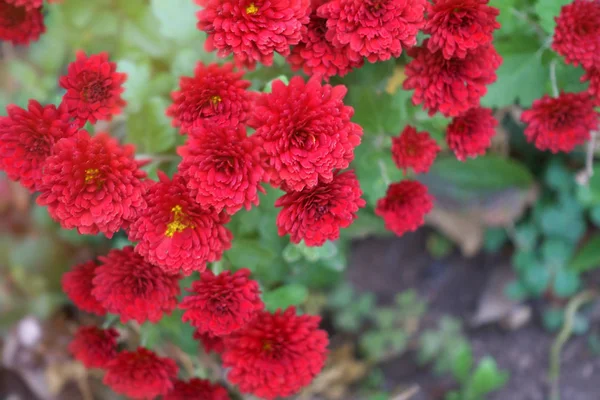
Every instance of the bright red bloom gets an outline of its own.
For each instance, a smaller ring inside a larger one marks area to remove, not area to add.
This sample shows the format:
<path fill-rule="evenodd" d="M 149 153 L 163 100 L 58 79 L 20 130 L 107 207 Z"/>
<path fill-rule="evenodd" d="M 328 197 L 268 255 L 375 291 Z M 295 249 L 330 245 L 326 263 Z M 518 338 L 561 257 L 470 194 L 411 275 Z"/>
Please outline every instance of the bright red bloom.
<path fill-rule="evenodd" d="M 31 9 L 13 4 L 8 0 L 0 0 L 0 41 L 8 41 L 15 45 L 28 45 L 29 42 L 38 40 L 40 36 L 46 30 L 43 19 L 42 8 Z"/>
<path fill-rule="evenodd" d="M 427 4 L 425 0 L 333 0 L 327 2 L 318 9 L 318 16 L 327 20 L 327 30 L 326 39 L 339 49 L 348 44 L 350 49 L 367 58 L 369 62 L 384 61 L 394 57 L 399 57 L 403 49 L 409 48 L 417 44 L 417 33 L 424 25 Z"/>
<path fill-rule="evenodd" d="M 187 290 L 192 294 L 185 296 L 178 308 L 185 310 L 182 318 L 183 322 L 188 322 L 200 332 L 207 332 L 215 336 L 223 336 L 239 330 L 255 317 L 257 313 L 263 309 L 264 305 L 260 297 L 260 290 L 257 282 L 249 278 L 251 271 L 244 268 L 232 274 L 230 271 L 225 271 L 215 276 L 212 271 L 208 270 L 202 273 L 199 281 L 193 282 L 192 288 Z"/>
<path fill-rule="evenodd" d="M 468 52 L 482 46 L 489 45 L 493 39 L 493 31 L 501 26 L 496 20 L 500 10 L 487 5 L 490 0 L 434 0 L 428 12 L 428 18 L 423 31 L 431 35 L 427 46 L 432 53 L 441 49 L 444 57 L 449 60 L 453 57 L 464 58 Z"/>
<path fill-rule="evenodd" d="M 159 173 L 160 181 L 150 186 L 145 197 L 147 201 L 148 208 L 141 212 L 137 220 L 129 228 L 129 238 L 133 241 L 139 241 L 135 249 L 141 255 L 149 262 L 156 265 L 166 274 L 177 274 L 181 271 L 187 276 L 193 271 L 205 271 L 206 263 L 219 260 L 223 252 L 231 247 L 232 233 L 223 225 L 229 222 L 229 217 L 224 213 L 219 213 L 211 208 L 203 208 L 194 200 L 186 186 L 186 180 L 176 174 L 171 181 L 164 173 Z"/>
<path fill-rule="evenodd" d="M 433 198 L 428 194 L 427 189 L 424 185 L 417 181 L 406 180 L 397 183 L 393 183 L 389 186 L 385 197 L 378 200 L 375 212 L 375 214 L 383 218 L 387 229 L 400 236 L 409 231 L 414 231 L 424 224 L 424 216 L 432 210 L 433 206 Z"/>
<path fill-rule="evenodd" d="M 77 360 L 84 364 L 85 368 L 103 368 L 117 355 L 117 342 L 118 332 L 113 329 L 104 330 L 95 326 L 82 326 L 77 331 L 73 339 L 69 345 L 69 350 Z"/>
<path fill-rule="evenodd" d="M 258 137 L 247 137 L 245 126 L 239 125 L 235 127 L 214 127 L 210 129 L 199 128 L 190 136 L 185 146 L 178 148 L 178 154 L 182 156 L 182 161 L 179 165 L 179 171 L 186 179 L 192 198 L 204 207 L 214 207 L 217 212 L 224 210 L 232 215 L 243 207 L 248 210 L 254 205 L 259 205 L 258 192 L 265 192 L 260 184 L 264 177 L 264 171 L 260 159 L 262 150 Z"/>
<path fill-rule="evenodd" d="M 258 101 L 250 124 L 257 128 L 255 134 L 263 141 L 262 146 L 264 150 L 268 167 L 277 175 L 279 180 L 284 182 L 286 189 L 298 191 L 315 186 L 319 181 L 327 183 L 333 180 L 334 170 L 347 168 L 354 157 L 354 148 L 360 144 L 362 128 L 349 120 L 354 112 L 353 107 L 345 106 L 342 100 L 347 91 L 345 86 L 320 85 L 319 79 L 314 78 L 305 83 L 301 77 L 297 76 L 292 78 L 288 86 L 278 80 L 272 84 L 272 93 L 261 96 Z"/>
<path fill-rule="evenodd" d="M 574 0 L 573 2 L 562 7 L 560 14 L 556 19 L 556 26 L 553 39 L 552 49 L 564 57 L 567 63 L 577 66 L 581 64 L 586 68 L 600 67 L 600 1 L 596 0 Z"/>
<path fill-rule="evenodd" d="M 95 234 L 102 232 L 109 238 L 123 226 L 128 226 L 146 206 L 143 196 L 145 185 L 142 180 L 146 175 L 139 167 L 139 163 L 134 160 L 134 146 L 128 145 L 122 146 L 107 134 L 99 133 L 92 137 L 85 131 L 81 131 L 69 138 L 62 139 L 55 144 L 53 150 L 54 154 L 47 159 L 44 165 L 43 180 L 39 188 L 41 193 L 37 200 L 39 205 L 48 206 L 49 214 L 66 229 L 76 228 L 80 234 Z"/>
<path fill-rule="evenodd" d="M 413 169 L 415 173 L 426 173 L 433 163 L 437 155 L 441 149 L 437 144 L 430 136 L 428 132 L 418 132 L 413 126 L 407 125 L 399 136 L 392 138 L 392 158 L 398 168 L 404 170 L 405 175 L 409 168 Z"/>
<path fill-rule="evenodd" d="M 590 138 L 590 131 L 597 129 L 599 121 L 598 115 L 595 111 L 593 102 L 588 93 L 562 93 L 556 98 L 547 95 L 533 102 L 532 108 L 523 112 L 520 119 L 528 125 L 524 132 L 528 141 L 533 143 L 539 150 L 549 150 L 553 153 L 561 152 L 570 152 L 576 146 L 582 144 Z"/>
<path fill-rule="evenodd" d="M 208 35 L 205 45 L 207 51 L 217 50 L 218 56 L 225 57 L 232 53 L 238 65 L 243 65 L 252 69 L 258 61 L 268 66 L 272 65 L 274 51 L 286 56 L 290 54 L 290 46 L 298 44 L 306 28 L 304 26 L 309 22 L 310 0 L 195 0 L 197 4 L 204 8 L 197 13 L 199 21 L 197 25 L 200 30 L 205 31 Z"/>
<path fill-rule="evenodd" d="M 354 171 L 337 172 L 330 183 L 321 182 L 312 188 L 306 188 L 299 192 L 290 191 L 275 201 L 275 207 L 283 207 L 277 218 L 278 233 L 282 236 L 289 233 L 292 243 L 299 243 L 302 239 L 307 246 L 321 246 L 328 240 L 335 240 L 339 238 L 341 228 L 346 228 L 351 225 L 356 217 L 356 212 L 366 204 L 362 197 L 362 192 Z"/>
<path fill-rule="evenodd" d="M 464 161 L 469 157 L 473 158 L 479 155 L 484 155 L 487 149 L 491 146 L 492 138 L 495 135 L 498 122 L 494 117 L 491 110 L 486 108 L 477 107 L 469 110 L 463 115 L 454 118 L 447 128 L 446 135 L 446 139 L 448 146 L 454 153 L 459 161 Z"/>
<path fill-rule="evenodd" d="M 43 0 L 4 0 L 8 3 L 13 5 L 17 7 L 24 7 L 28 10 L 29 10 L 42 7 L 43 3 Z"/>
<path fill-rule="evenodd" d="M 139 254 L 135 253 L 132 246 L 126 246 L 122 250 L 114 249 L 105 256 L 99 258 L 101 265 L 97 267 L 93 282 L 94 288 L 92 293 L 109 313 L 119 314 L 122 324 L 132 319 L 141 324 L 147 320 L 154 323 L 158 322 L 166 312 L 168 314 L 176 307 L 177 297 L 180 293 L 179 283 L 180 275 L 167 275 L 161 268 L 147 262 Z"/>
<path fill-rule="evenodd" d="M 589 85 L 588 92 L 592 97 L 592 99 L 596 105 L 600 105 L 600 66 L 597 68 L 593 68 L 586 70 L 585 74 L 582 76 L 581 80 L 582 82 L 589 81 Z"/>
<path fill-rule="evenodd" d="M 169 393 L 174 387 L 172 380 L 177 378 L 178 368 L 175 362 L 168 358 L 164 358 L 160 357 L 148 349 L 143 348 L 139 348 L 135 351 L 121 351 L 107 366 L 106 374 L 102 382 L 116 392 L 134 399 L 146 399 Z"/>
<path fill-rule="evenodd" d="M 71 271 L 65 273 L 62 278 L 62 288 L 65 293 L 74 304 L 78 308 L 86 312 L 96 314 L 100 316 L 105 315 L 106 311 L 100 302 L 96 299 L 92 293 L 93 287 L 93 280 L 97 266 L 96 262 L 90 261 L 85 263 L 74 266 Z"/>
<path fill-rule="evenodd" d="M 42 165 L 52 153 L 53 145 L 60 139 L 72 136 L 78 130 L 75 126 L 69 123 L 69 115 L 52 105 L 43 106 L 35 100 L 30 100 L 27 111 L 15 105 L 8 105 L 7 110 L 8 116 L 0 118 L 0 169 L 4 170 L 10 179 L 18 181 L 31 191 L 35 191 L 42 180 Z"/>
<path fill-rule="evenodd" d="M 126 79 L 126 74 L 116 72 L 117 66 L 115 62 L 110 62 L 107 53 L 101 53 L 87 57 L 83 51 L 77 51 L 75 61 L 69 64 L 67 74 L 59 79 L 60 86 L 66 90 L 62 100 L 62 104 L 76 121 L 82 126 L 88 121 L 93 124 L 100 120 L 111 120 L 113 115 L 120 114 L 121 110 L 126 104 L 121 95 L 124 91 L 123 84 Z"/>
<path fill-rule="evenodd" d="M 301 69 L 308 75 L 320 77 L 328 81 L 331 76 L 343 76 L 350 72 L 353 68 L 359 68 L 364 64 L 363 56 L 352 50 L 349 45 L 338 47 L 335 46 L 326 39 L 326 19 L 317 17 L 317 8 L 326 2 L 323 0 L 311 0 L 312 12 L 310 16 L 310 21 L 300 43 L 293 48 L 291 54 L 286 58 L 293 71 Z"/>
<path fill-rule="evenodd" d="M 196 126 L 207 124 L 207 126 L 235 126 L 245 123 L 249 117 L 252 104 L 255 96 L 253 92 L 247 91 L 252 82 L 242 79 L 244 71 L 233 72 L 234 64 L 228 63 L 223 65 L 211 64 L 207 66 L 200 61 L 195 69 L 193 78 L 184 76 L 180 78 L 180 90 L 172 92 L 173 103 L 166 111 L 167 115 L 173 118 L 173 126 L 180 127 L 180 133 L 188 133 Z"/>
<path fill-rule="evenodd" d="M 280 311 L 274 313 L 262 312 L 242 330 L 226 339 L 226 349 L 222 356 L 224 368 L 230 368 L 228 379 L 231 383 L 237 384 L 242 392 L 268 399 L 291 396 L 310 383 L 323 367 L 326 359 L 328 340 L 326 331 L 318 329 L 321 317 L 305 315 L 297 316 L 295 308 L 291 307 L 284 312 Z"/>
<path fill-rule="evenodd" d="M 193 335 L 193 339 L 201 342 L 202 347 L 206 353 L 214 352 L 218 354 L 222 353 L 225 349 L 224 341 L 223 337 L 215 336 L 207 332 L 201 332 L 196 330 Z"/>
<path fill-rule="evenodd" d="M 405 71 L 407 78 L 403 84 L 404 89 L 409 90 L 415 89 L 412 99 L 414 105 L 423 103 L 423 108 L 429 111 L 430 116 L 439 111 L 446 116 L 457 116 L 474 107 L 478 106 L 481 97 L 487 92 L 486 85 L 493 83 L 496 79 L 495 71 L 503 60 L 492 46 L 483 46 L 468 52 L 464 59 L 453 58 L 447 61 L 441 51 L 433 53 L 428 50 L 428 38 L 421 46 L 410 49 L 406 52 L 414 59 L 406 67 Z"/>
<path fill-rule="evenodd" d="M 193 378 L 186 382 L 178 380 L 174 382 L 174 386 L 173 390 L 164 396 L 162 400 L 230 400 L 227 390 L 218 384 L 212 384 L 209 380 L 205 380 L 197 378 Z"/>

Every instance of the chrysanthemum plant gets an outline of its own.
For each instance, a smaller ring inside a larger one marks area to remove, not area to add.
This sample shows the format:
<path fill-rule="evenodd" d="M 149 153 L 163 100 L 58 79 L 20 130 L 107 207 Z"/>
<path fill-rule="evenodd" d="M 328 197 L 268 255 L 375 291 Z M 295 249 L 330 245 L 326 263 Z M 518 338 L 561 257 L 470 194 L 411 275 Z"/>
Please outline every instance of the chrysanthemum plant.
<path fill-rule="evenodd" d="M 178 365 L 145 342 L 143 347 L 117 350 L 118 328 L 86 326 L 78 330 L 69 349 L 86 367 L 105 369 L 104 383 L 130 398 L 227 399 L 232 389 L 267 399 L 292 396 L 310 384 L 326 364 L 328 335 L 319 325 L 320 319 L 292 306 L 304 303 L 307 288 L 328 288 L 338 279 L 345 265 L 343 252 L 348 239 L 386 229 L 399 236 L 421 227 L 436 201 L 421 177 L 435 172 L 437 158 L 444 158 L 446 167 L 480 156 L 482 169 L 499 122 L 494 110 L 517 102 L 528 110 L 522 113 L 526 138 L 542 151 L 567 152 L 588 141 L 598 127 L 597 100 L 600 78 L 600 2 L 593 0 L 577 0 L 561 9 L 561 1 L 539 0 L 534 5 L 545 10 L 539 17 L 527 15 L 529 1 L 445 0 L 257 0 L 98 1 L 68 0 L 51 6 L 39 0 L 0 0 L 0 37 L 8 46 L 32 43 L 28 61 L 6 52 L 22 90 L 5 117 L 0 118 L 0 165 L 10 179 L 21 182 L 62 228 L 88 235 L 100 235 L 119 243 L 108 253 L 73 267 L 62 279 L 64 291 L 79 310 L 147 328 L 175 315 L 182 333 L 202 343 L 202 351 L 217 352 L 227 373 L 213 382 L 180 372 Z M 570 64 L 581 67 L 588 87 L 571 82 L 576 69 L 566 66 L 549 47 Z M 53 80 L 27 74 L 35 63 Z M 30 91 L 38 95 L 24 104 Z"/>

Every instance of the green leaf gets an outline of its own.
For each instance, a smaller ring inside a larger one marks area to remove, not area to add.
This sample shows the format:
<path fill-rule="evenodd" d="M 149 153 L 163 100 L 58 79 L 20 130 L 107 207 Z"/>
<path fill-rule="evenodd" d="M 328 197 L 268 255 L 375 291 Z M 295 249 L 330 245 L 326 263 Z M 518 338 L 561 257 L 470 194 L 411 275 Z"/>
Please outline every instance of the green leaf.
<path fill-rule="evenodd" d="M 308 290 L 304 286 L 297 284 L 288 284 L 290 285 L 283 286 L 269 292 L 263 294 L 263 299 L 266 309 L 273 312 L 279 309 L 285 310 L 287 308 L 291 306 L 297 306 L 303 304 L 306 300 L 308 296 Z"/>
<path fill-rule="evenodd" d="M 481 100 L 482 106 L 499 108 L 512 105 L 517 99 L 521 106 L 529 107 L 535 99 L 540 98 L 546 92 L 545 87 L 549 77 L 549 68 L 542 63 L 539 41 L 534 37 L 522 36 L 512 37 L 507 41 L 495 41 L 496 47 L 504 61 L 497 71 L 497 81 L 487 88 L 487 93 Z"/>
<path fill-rule="evenodd" d="M 117 64 L 118 66 L 117 70 L 127 74 L 127 78 L 123 86 L 124 86 L 125 90 L 122 97 L 127 101 L 127 113 L 136 113 L 140 111 L 143 104 L 147 97 L 148 93 L 147 89 L 151 74 L 149 62 L 135 62 L 131 60 L 120 60 Z"/>
<path fill-rule="evenodd" d="M 544 205 L 536 207 L 534 214 L 540 225 L 544 234 L 565 239 L 574 243 L 578 241 L 585 232 L 585 223 L 581 206 L 575 198 L 563 197 L 559 203 L 548 205 Z"/>
<path fill-rule="evenodd" d="M 538 264 L 531 264 L 525 270 L 523 274 L 524 282 L 530 292 L 535 295 L 541 295 L 545 291 L 548 286 L 550 282 L 551 276 L 550 271 L 544 265 Z"/>
<path fill-rule="evenodd" d="M 289 81 L 286 75 L 281 75 L 271 80 L 266 84 L 264 89 L 263 92 L 266 93 L 270 93 L 272 92 L 272 88 L 273 82 L 277 81 L 281 81 L 285 86 L 289 85 Z"/>
<path fill-rule="evenodd" d="M 127 140 L 135 145 L 140 153 L 156 154 L 170 149 L 174 144 L 177 133 L 171 124 L 168 118 L 165 114 L 165 110 L 168 105 L 167 101 L 160 97 L 153 97 L 145 104 L 140 112 L 129 116 L 127 123 Z"/>
<path fill-rule="evenodd" d="M 400 91 L 393 96 L 385 92 L 378 93 L 370 86 L 357 85 L 350 87 L 346 100 L 347 103 L 353 106 L 355 110 L 355 114 L 352 120 L 363 128 L 366 134 L 363 140 L 369 140 L 375 138 L 374 134 L 398 134 L 403 127 L 408 117 L 406 105 L 410 97 L 410 93 L 405 91 Z M 389 141 L 389 138 L 383 139 Z"/>
<path fill-rule="evenodd" d="M 588 207 L 593 206 L 600 205 L 600 173 L 596 173 L 591 177 L 588 185 L 578 185 L 577 197 L 581 204 Z M 600 170 L 600 163 L 598 164 L 594 164 L 594 171 Z"/>
<path fill-rule="evenodd" d="M 192 1 L 186 0 L 151 0 L 151 8 L 154 15 L 159 20 L 159 31 L 161 35 L 174 40 L 182 40 L 193 37 L 197 33 L 196 24 L 196 19 L 195 14 L 198 9 Z"/>
<path fill-rule="evenodd" d="M 579 288 L 581 284 L 581 281 L 578 274 L 571 270 L 561 270 L 556 273 L 554 280 L 553 289 L 555 294 L 560 297 L 567 298 L 576 293 Z"/>
<path fill-rule="evenodd" d="M 574 271 L 581 272 L 589 271 L 600 267 L 600 234 L 597 234 L 591 238 L 585 244 L 577 253 L 569 263 L 569 268 Z"/>
<path fill-rule="evenodd" d="M 521 249 L 525 251 L 531 251 L 535 248 L 539 236 L 539 232 L 537 228 L 534 224 L 530 223 L 523 223 L 516 227 L 515 237 L 516 241 L 515 245 Z"/>
<path fill-rule="evenodd" d="M 535 11 L 539 19 L 540 26 L 549 34 L 553 33 L 556 25 L 555 21 L 555 17 L 560 14 L 561 7 L 568 4 L 572 2 L 572 0 L 537 0 L 535 7 Z"/>
<path fill-rule="evenodd" d="M 574 251 L 574 245 L 564 239 L 550 238 L 544 241 L 541 247 L 542 257 L 544 262 L 549 268 L 554 269 L 563 268 L 572 256 Z"/>
<path fill-rule="evenodd" d="M 473 375 L 468 392 L 467 400 L 472 398 L 473 400 L 482 398 L 483 396 L 500 388 L 508 381 L 508 373 L 499 370 L 494 359 L 490 357 L 484 357 L 480 362 Z"/>
<path fill-rule="evenodd" d="M 270 267 L 271 262 L 275 259 L 276 255 L 270 247 L 266 247 L 264 246 L 256 240 L 237 239 L 232 242 L 232 248 L 225 252 L 225 255 L 235 267 L 239 268 L 246 267 L 254 271 L 261 267 L 266 268 Z"/>
<path fill-rule="evenodd" d="M 484 247 L 485 251 L 491 253 L 495 253 L 499 251 L 504 245 L 508 240 L 508 236 L 505 229 L 501 228 L 489 228 L 485 230 L 484 239 Z"/>
<path fill-rule="evenodd" d="M 473 365 L 473 353 L 471 347 L 467 344 L 463 345 L 456 355 L 456 357 L 452 366 L 452 372 L 455 378 L 460 382 L 464 384 L 468 379 L 472 369 Z"/>
<path fill-rule="evenodd" d="M 430 169 L 429 175 L 433 175 L 457 187 L 468 190 L 497 190 L 516 187 L 521 188 L 528 188 L 533 182 L 533 177 L 526 167 L 513 159 L 508 159 L 492 154 L 469 160 L 466 162 L 462 162 L 453 157 L 439 158 Z"/>

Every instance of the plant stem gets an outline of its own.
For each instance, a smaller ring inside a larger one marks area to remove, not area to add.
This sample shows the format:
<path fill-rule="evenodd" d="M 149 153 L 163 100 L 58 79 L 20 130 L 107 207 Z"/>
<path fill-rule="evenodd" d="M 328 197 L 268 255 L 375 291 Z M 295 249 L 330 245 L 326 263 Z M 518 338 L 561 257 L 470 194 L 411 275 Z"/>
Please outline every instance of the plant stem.
<path fill-rule="evenodd" d="M 388 176 L 386 167 L 382 160 L 378 160 L 378 164 L 380 169 L 382 178 L 386 186 L 389 186 L 391 182 L 389 176 Z"/>
<path fill-rule="evenodd" d="M 558 97 L 559 95 L 559 91 L 557 83 L 556 72 L 556 65 L 557 61 L 553 60 L 550 64 L 550 76 L 552 88 L 553 95 L 554 97 Z"/>
<path fill-rule="evenodd" d="M 565 312 L 565 320 L 562 328 L 555 340 L 550 351 L 549 370 L 550 396 L 550 400 L 560 400 L 560 388 L 559 384 L 560 372 L 560 358 L 562 349 L 570 337 L 572 333 L 575 316 L 579 308 L 586 303 L 595 299 L 597 295 L 593 290 L 587 290 L 580 293 L 571 299 L 567 305 Z"/>
<path fill-rule="evenodd" d="M 137 154 L 135 158 L 137 159 L 135 160 L 149 160 L 153 162 L 173 162 L 179 160 L 180 157 L 176 155 L 162 154 Z"/>
<path fill-rule="evenodd" d="M 583 185 L 588 185 L 591 178 L 594 174 L 594 167 L 593 165 L 596 145 L 596 141 L 598 133 L 598 131 L 590 131 L 590 138 L 587 144 L 586 155 L 585 168 L 577 174 L 576 179 L 578 184 Z"/>

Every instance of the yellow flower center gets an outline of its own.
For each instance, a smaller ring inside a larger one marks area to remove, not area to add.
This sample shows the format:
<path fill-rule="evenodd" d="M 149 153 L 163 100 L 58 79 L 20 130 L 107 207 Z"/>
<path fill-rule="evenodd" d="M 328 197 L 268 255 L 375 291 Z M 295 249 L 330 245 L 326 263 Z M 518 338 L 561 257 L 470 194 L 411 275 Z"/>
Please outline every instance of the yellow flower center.
<path fill-rule="evenodd" d="M 92 169 L 86 169 L 85 172 L 85 183 L 87 184 L 95 182 L 99 177 L 100 173 L 99 169 L 94 168 Z"/>
<path fill-rule="evenodd" d="M 181 205 L 175 205 L 171 210 L 173 216 L 173 220 L 168 224 L 165 232 L 165 236 L 172 238 L 175 233 L 179 233 L 183 232 L 186 228 L 193 228 L 193 226 L 186 222 L 187 216 L 183 211 Z"/>
<path fill-rule="evenodd" d="M 246 13 L 249 15 L 253 15 L 257 13 L 259 9 L 258 8 L 254 3 L 250 3 L 250 4 L 246 9 Z"/>
<path fill-rule="evenodd" d="M 220 96 L 216 95 L 214 96 L 212 96 L 210 100 L 211 104 L 216 107 L 222 100 L 222 98 Z"/>

